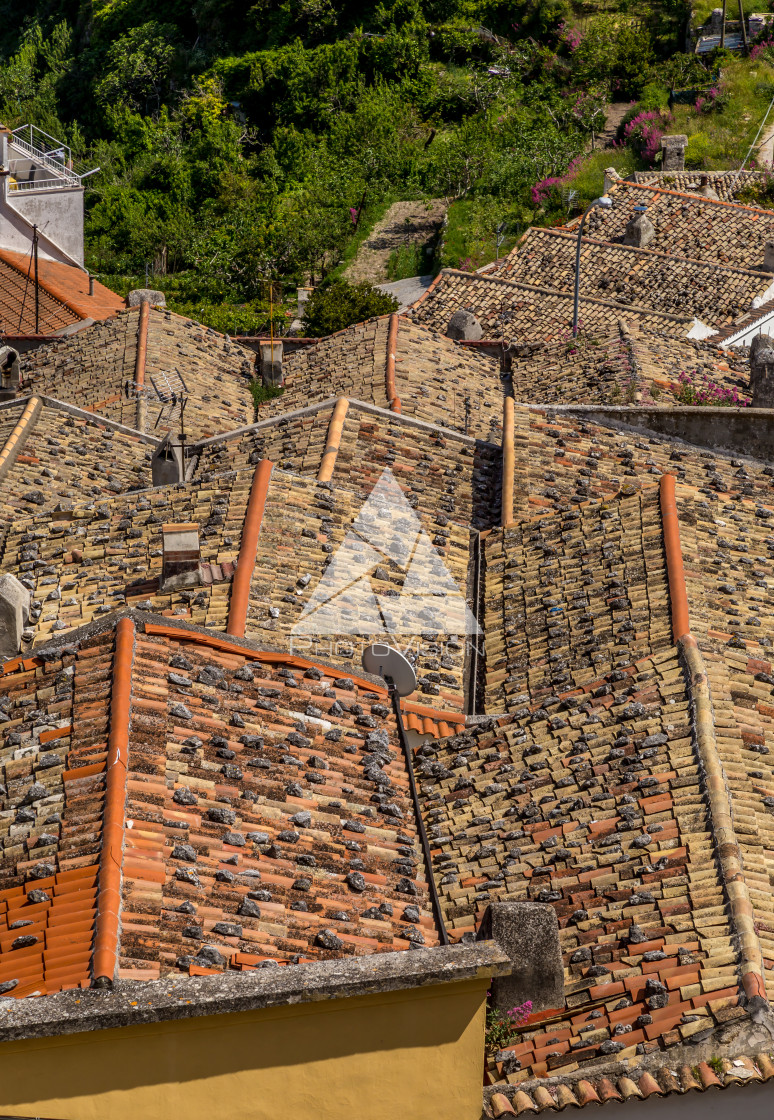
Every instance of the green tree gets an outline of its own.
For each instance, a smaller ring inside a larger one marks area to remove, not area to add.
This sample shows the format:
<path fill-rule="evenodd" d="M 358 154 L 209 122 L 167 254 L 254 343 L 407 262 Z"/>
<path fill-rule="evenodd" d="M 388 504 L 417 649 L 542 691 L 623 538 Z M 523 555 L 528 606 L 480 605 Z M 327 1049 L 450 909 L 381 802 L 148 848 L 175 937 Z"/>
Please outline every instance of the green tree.
<path fill-rule="evenodd" d="M 305 333 L 311 337 L 322 337 L 369 318 L 390 313 L 398 309 L 399 304 L 393 297 L 380 291 L 367 283 L 351 284 L 344 280 L 337 280 L 317 288 L 307 302 L 303 322 Z"/>

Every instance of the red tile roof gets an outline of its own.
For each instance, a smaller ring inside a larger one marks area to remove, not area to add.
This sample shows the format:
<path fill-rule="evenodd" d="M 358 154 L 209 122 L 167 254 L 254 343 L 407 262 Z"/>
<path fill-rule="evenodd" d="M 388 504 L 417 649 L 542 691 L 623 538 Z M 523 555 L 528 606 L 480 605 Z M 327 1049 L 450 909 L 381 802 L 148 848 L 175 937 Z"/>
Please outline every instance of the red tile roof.
<path fill-rule="evenodd" d="M 0 710 L 5 738 L 0 763 L 0 993 L 22 997 L 121 977 L 148 979 L 174 971 L 196 972 L 407 948 L 438 943 L 404 756 L 385 689 L 339 670 L 281 653 L 261 652 L 214 634 L 147 622 L 142 631 L 127 617 L 93 639 L 76 634 L 61 652 L 7 662 L 0 676 Z M 465 720 L 411 704 L 405 715 L 433 736 L 459 730 Z"/>
<path fill-rule="evenodd" d="M 50 334 L 86 319 L 101 320 L 114 315 L 125 306 L 123 299 L 95 280 L 93 284 L 93 294 L 89 295 L 89 278 L 87 273 L 77 267 L 40 258 L 38 264 L 39 294 L 39 334 Z M 30 255 L 0 248 L 0 291 L 0 326 L 5 334 L 35 334 L 34 273 Z"/>

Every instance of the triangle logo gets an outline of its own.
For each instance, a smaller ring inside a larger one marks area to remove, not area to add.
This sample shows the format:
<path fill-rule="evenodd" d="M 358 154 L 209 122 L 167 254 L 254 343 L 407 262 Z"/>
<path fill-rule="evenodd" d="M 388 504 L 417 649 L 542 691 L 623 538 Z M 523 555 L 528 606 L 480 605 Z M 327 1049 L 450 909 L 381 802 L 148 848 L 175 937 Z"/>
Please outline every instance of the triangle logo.
<path fill-rule="evenodd" d="M 426 632 L 441 635 L 479 635 L 480 629 L 465 599 L 390 470 L 386 467 L 313 592 L 291 634 L 306 636 L 413 635 Z M 376 569 L 389 563 L 394 573 L 396 567 L 405 573 L 399 592 L 396 587 L 385 593 L 382 580 L 375 576 Z"/>

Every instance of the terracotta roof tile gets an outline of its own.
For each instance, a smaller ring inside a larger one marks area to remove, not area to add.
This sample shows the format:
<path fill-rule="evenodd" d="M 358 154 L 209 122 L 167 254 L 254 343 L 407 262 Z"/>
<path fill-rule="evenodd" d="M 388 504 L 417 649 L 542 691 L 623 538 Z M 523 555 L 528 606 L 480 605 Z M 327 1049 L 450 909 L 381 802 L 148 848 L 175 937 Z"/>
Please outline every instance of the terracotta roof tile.
<path fill-rule="evenodd" d="M 38 263 L 40 318 L 40 333 L 50 333 L 83 320 L 103 320 L 117 314 L 124 306 L 124 300 L 96 280 L 92 280 L 93 292 L 89 294 L 90 280 L 88 274 L 82 269 L 41 257 Z M 31 267 L 31 255 L 0 248 L 0 260 L 4 270 L 3 297 L 7 302 L 9 322 L 3 326 L 6 333 L 35 333 L 34 304 L 34 271 Z M 19 317 L 17 321 L 12 301 L 19 303 Z"/>
<path fill-rule="evenodd" d="M 144 382 L 140 395 L 145 407 L 138 409 L 138 391 L 134 384 L 140 309 L 131 309 L 67 338 L 50 343 L 22 356 L 22 375 L 32 390 L 107 416 L 129 427 L 140 428 L 160 438 L 167 430 L 180 431 L 180 396 L 187 398 L 183 424 L 188 438 L 201 438 L 238 427 L 252 420 L 254 410 L 249 385 L 253 373 L 254 355 L 216 332 L 170 312 L 154 308 L 149 311 Z"/>
<path fill-rule="evenodd" d="M 539 287 L 483 274 L 444 269 L 426 295 L 406 313 L 411 320 L 444 332 L 452 314 L 459 309 L 469 310 L 479 319 L 485 339 L 506 339 L 513 343 L 535 340 L 570 340 L 572 323 L 572 295 L 552 284 Z M 584 329 L 592 333 L 602 333 L 614 327 L 622 316 L 631 326 L 640 323 L 674 338 L 685 338 L 692 325 L 692 318 L 651 309 L 641 301 L 632 305 L 617 304 L 612 298 L 604 299 L 581 297 L 579 320 Z"/>
<path fill-rule="evenodd" d="M 503 391 L 497 362 L 490 357 L 462 347 L 437 332 L 398 316 L 394 366 L 394 388 L 401 402 L 400 413 L 484 439 L 490 439 L 499 426 Z M 283 395 L 259 406 L 259 419 L 288 412 L 336 396 L 344 396 L 390 408 L 391 399 L 386 392 L 389 316 L 353 326 L 289 355 L 284 362 L 285 389 Z"/>
<path fill-rule="evenodd" d="M 657 238 L 647 250 L 584 236 L 581 249 L 581 294 L 622 304 L 644 306 L 687 319 L 695 316 L 708 327 L 721 327 L 751 307 L 754 301 L 763 299 L 773 284 L 771 276 L 751 269 L 759 265 L 758 260 L 743 268 L 689 259 L 693 254 L 687 250 L 681 253 Z M 577 235 L 563 230 L 530 228 L 508 256 L 486 270 L 485 274 L 533 285 L 544 285 L 570 293 L 574 284 Z"/>
<path fill-rule="evenodd" d="M 646 206 L 648 217 L 655 227 L 655 236 L 650 245 L 651 249 L 716 265 L 763 271 L 764 244 L 774 235 L 774 211 L 716 200 L 646 185 L 622 181 L 614 185 L 609 194 L 613 201 L 613 207 L 593 209 L 587 220 L 587 232 L 590 237 L 611 242 L 620 240 L 630 219 L 635 215 L 634 206 Z"/>

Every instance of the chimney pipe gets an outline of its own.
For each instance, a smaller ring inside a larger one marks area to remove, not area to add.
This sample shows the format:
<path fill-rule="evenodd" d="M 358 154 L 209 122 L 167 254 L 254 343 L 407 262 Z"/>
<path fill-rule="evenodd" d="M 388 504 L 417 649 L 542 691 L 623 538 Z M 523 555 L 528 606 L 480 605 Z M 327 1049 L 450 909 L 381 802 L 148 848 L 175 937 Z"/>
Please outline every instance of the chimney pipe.
<path fill-rule="evenodd" d="M 94 296 L 94 276 L 90 274 L 88 275 L 89 282 L 89 293 L 88 291 L 89 296 Z"/>

